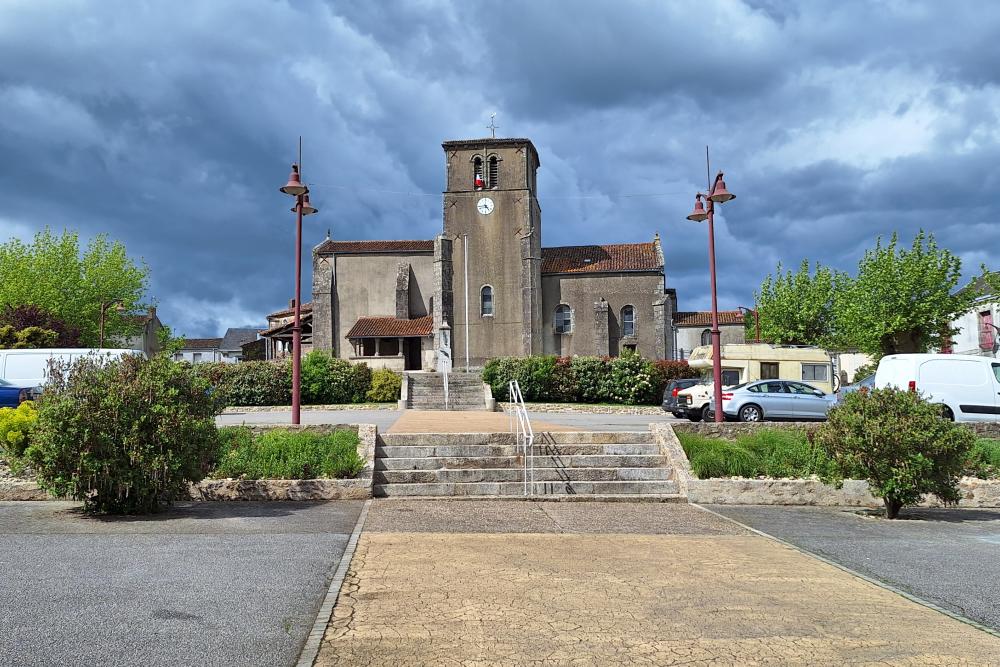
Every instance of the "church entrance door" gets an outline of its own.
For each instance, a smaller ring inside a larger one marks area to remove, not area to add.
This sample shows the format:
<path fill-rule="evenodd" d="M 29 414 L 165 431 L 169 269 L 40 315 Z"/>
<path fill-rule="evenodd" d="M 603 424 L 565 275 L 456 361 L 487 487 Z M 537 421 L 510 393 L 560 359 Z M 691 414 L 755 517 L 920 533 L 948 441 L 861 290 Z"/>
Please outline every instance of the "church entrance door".
<path fill-rule="evenodd" d="M 404 365 L 404 369 L 418 371 L 422 369 L 421 356 L 421 339 L 417 338 L 407 338 L 403 340 Z"/>

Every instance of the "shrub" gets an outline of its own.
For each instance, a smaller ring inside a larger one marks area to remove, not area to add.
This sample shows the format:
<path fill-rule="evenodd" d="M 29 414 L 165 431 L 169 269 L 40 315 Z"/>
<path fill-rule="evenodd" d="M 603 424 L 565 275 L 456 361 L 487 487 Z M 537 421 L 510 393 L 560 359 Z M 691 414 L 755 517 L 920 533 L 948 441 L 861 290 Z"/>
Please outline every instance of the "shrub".
<path fill-rule="evenodd" d="M 36 305 L 28 304 L 15 306 L 8 303 L 0 312 L 0 326 L 11 325 L 16 332 L 31 327 L 37 327 L 55 332 L 57 339 L 50 347 L 82 347 L 80 339 L 81 333 L 79 329 L 69 324 L 54 314 Z"/>
<path fill-rule="evenodd" d="M 572 364 L 572 359 L 569 357 L 557 357 L 553 370 L 550 388 L 551 396 L 551 400 L 562 402 L 572 402 L 576 400 L 577 388 L 576 376 Z"/>
<path fill-rule="evenodd" d="M 187 484 L 202 479 L 217 455 L 218 439 L 214 419 L 218 409 L 207 384 L 188 364 L 175 363 L 162 356 L 149 359 L 133 355 L 107 362 L 85 357 L 75 362 L 71 369 L 55 368 L 37 405 L 39 415 L 25 457 L 37 474 L 41 486 L 56 495 L 82 500 L 87 511 L 133 514 L 156 511 L 162 502 L 186 495 Z"/>
<path fill-rule="evenodd" d="M 980 438 L 975 442 L 970 452 L 964 473 L 968 475 L 983 479 L 987 479 L 1000 477 L 1000 440 Z"/>
<path fill-rule="evenodd" d="M 679 438 L 687 456 L 693 473 L 700 479 L 719 477 L 756 477 L 761 463 L 752 451 L 735 443 L 723 440 L 688 434 L 681 434 Z"/>
<path fill-rule="evenodd" d="M 822 451 L 812 445 L 801 430 L 768 429 L 740 437 L 735 442 L 680 432 L 678 437 L 689 460 L 694 474 L 700 478 L 741 476 L 746 477 L 800 478 L 826 474 L 831 463 Z"/>
<path fill-rule="evenodd" d="M 223 429 L 223 447 L 218 466 L 212 476 L 217 478 L 276 479 L 302 479 L 354 477 L 364 469 L 365 461 L 357 452 L 359 438 L 355 432 L 347 430 L 338 430 L 326 436 L 306 431 L 274 430 L 254 438 L 248 428 L 238 427 L 231 429 Z"/>
<path fill-rule="evenodd" d="M 195 373 L 209 382 L 218 401 L 224 406 L 252 406 L 289 405 L 291 401 L 291 367 L 287 361 L 250 361 L 235 363 L 212 363 L 198 364 L 194 366 Z"/>
<path fill-rule="evenodd" d="M 634 405 L 654 402 L 653 394 L 655 390 L 652 378 L 652 364 L 634 352 L 627 351 L 610 361 L 610 397 L 613 402 Z"/>
<path fill-rule="evenodd" d="M 853 384 L 862 380 L 870 375 L 874 374 L 878 366 L 878 360 L 871 363 L 862 365 L 856 369 L 850 381 Z"/>
<path fill-rule="evenodd" d="M 317 350 L 309 353 L 305 358 L 302 365 L 302 396 L 305 404 L 330 404 L 363 402 L 371 386 L 371 369 L 364 363 L 352 364 L 344 360 L 333 358 L 329 353 Z"/>
<path fill-rule="evenodd" d="M 697 378 L 701 375 L 697 370 L 690 367 L 688 361 L 684 360 L 677 361 L 671 360 L 658 360 L 653 362 L 651 371 L 654 388 L 652 403 L 658 405 L 669 382 L 676 379 Z"/>
<path fill-rule="evenodd" d="M 367 400 L 375 402 L 391 402 L 400 400 L 402 377 L 397 373 L 388 369 L 378 369 L 372 373 L 371 382 L 371 389 L 369 389 L 366 396 Z"/>
<path fill-rule="evenodd" d="M 824 479 L 841 485 L 844 478 L 857 477 L 868 480 L 871 493 L 884 501 L 887 519 L 895 519 L 902 507 L 918 502 L 923 494 L 930 492 L 946 502 L 956 502 L 959 497 L 957 478 L 966 463 L 976 437 L 969 428 L 942 419 L 940 407 L 926 402 L 915 392 L 892 389 L 881 389 L 868 392 L 853 392 L 845 396 L 842 403 L 829 411 L 828 421 L 815 432 L 815 441 L 833 461 Z"/>
<path fill-rule="evenodd" d="M 57 332 L 35 326 L 31 326 L 17 331 L 10 325 L 0 326 L 0 348 L 7 349 L 33 349 L 54 347 L 58 339 Z"/>
<path fill-rule="evenodd" d="M 4 454 L 9 458 L 18 458 L 22 456 L 30 441 L 31 432 L 37 420 L 37 411 L 31 401 L 22 402 L 17 408 L 0 408 L 0 454 Z"/>
<path fill-rule="evenodd" d="M 484 366 L 482 377 L 484 382 L 490 385 L 493 396 L 498 400 L 509 400 L 508 390 L 510 380 L 515 379 L 519 362 L 519 358 L 509 357 L 499 357 L 488 360 Z"/>
<path fill-rule="evenodd" d="M 576 382 L 576 397 L 578 401 L 590 403 L 605 402 L 610 401 L 611 385 L 609 375 L 609 363 L 606 358 L 587 356 L 581 356 L 572 358 L 571 366 Z"/>

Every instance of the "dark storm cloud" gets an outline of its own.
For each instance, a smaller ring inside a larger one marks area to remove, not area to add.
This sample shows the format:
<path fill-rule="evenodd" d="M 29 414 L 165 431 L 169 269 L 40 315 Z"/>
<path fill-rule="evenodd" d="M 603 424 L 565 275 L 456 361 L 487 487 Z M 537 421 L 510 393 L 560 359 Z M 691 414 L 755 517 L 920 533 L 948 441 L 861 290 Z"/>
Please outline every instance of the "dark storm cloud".
<path fill-rule="evenodd" d="M 926 229 L 966 259 L 967 273 L 996 260 L 996 165 L 1000 152 L 997 76 L 999 11 L 981 3 L 782 2 L 721 0 L 694 4 L 651 2 L 504 3 L 215 1 L 210 3 L 129 2 L 3 3 L 0 15 L 0 234 L 25 236 L 44 225 L 77 229 L 86 238 L 106 231 L 148 262 L 164 319 L 188 335 L 217 335 L 227 326 L 263 323 L 263 314 L 286 303 L 292 289 L 293 223 L 288 200 L 277 191 L 293 158 L 296 135 L 305 135 L 305 171 L 321 213 L 306 220 L 306 246 L 320 242 L 329 227 L 338 238 L 429 238 L 440 229 L 444 139 L 485 135 L 490 112 L 497 111 L 502 136 L 530 136 L 542 154 L 539 186 L 546 245 L 648 240 L 658 231 L 665 242 L 668 280 L 686 310 L 708 306 L 704 226 L 684 221 L 696 190 L 705 187 L 704 145 L 739 198 L 724 207 L 718 228 L 720 302 L 727 307 L 750 303 L 754 288 L 778 261 L 794 266 L 804 257 L 849 270 L 877 235 Z"/>

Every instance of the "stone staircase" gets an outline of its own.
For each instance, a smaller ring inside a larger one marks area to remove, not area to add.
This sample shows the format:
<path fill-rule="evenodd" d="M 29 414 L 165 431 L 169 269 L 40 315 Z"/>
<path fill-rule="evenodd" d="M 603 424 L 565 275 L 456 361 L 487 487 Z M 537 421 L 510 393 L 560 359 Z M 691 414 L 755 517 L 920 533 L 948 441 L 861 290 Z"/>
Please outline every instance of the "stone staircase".
<path fill-rule="evenodd" d="M 376 450 L 373 493 L 377 497 L 447 497 L 460 496 L 483 497 L 512 497 L 524 495 L 524 469 L 523 454 L 511 433 L 417 434 L 382 434 Z M 608 432 L 545 432 L 536 434 L 533 495 L 565 499 L 682 501 L 673 470 L 665 456 L 661 455 L 649 432 L 628 433 Z"/>
<path fill-rule="evenodd" d="M 404 379 L 407 384 L 405 391 L 407 409 L 426 410 L 445 410 L 444 383 L 441 373 L 423 372 L 411 372 L 406 374 Z M 487 403 L 487 399 L 481 378 L 478 373 L 451 372 L 448 376 L 449 392 L 447 410 L 481 410 L 493 409 Z"/>

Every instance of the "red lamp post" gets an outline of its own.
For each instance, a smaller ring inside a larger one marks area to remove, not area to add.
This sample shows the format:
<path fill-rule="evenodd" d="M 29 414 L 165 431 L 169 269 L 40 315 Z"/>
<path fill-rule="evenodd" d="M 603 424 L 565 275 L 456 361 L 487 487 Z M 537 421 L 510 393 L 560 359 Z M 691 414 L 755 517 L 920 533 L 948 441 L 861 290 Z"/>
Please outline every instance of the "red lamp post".
<path fill-rule="evenodd" d="M 292 424 L 300 425 L 301 389 L 301 273 L 302 251 L 302 217 L 319 211 L 309 203 L 308 188 L 301 181 L 298 164 L 293 164 L 291 173 L 286 185 L 280 188 L 281 192 L 296 197 L 296 205 L 290 210 L 296 213 L 295 293 L 294 302 L 294 317 L 292 331 L 293 338 L 292 363 Z"/>
<path fill-rule="evenodd" d="M 714 228 L 714 204 L 732 200 L 736 196 L 727 191 L 723 177 L 723 173 L 719 171 L 709 196 L 698 192 L 694 209 L 687 219 L 694 221 L 708 221 L 708 234 L 712 324 L 711 331 L 713 361 L 714 409 L 714 421 L 719 422 L 725 421 L 722 409 L 722 385 L 720 332 L 718 322 Z M 708 202 L 707 211 L 701 202 L 703 198 Z"/>

